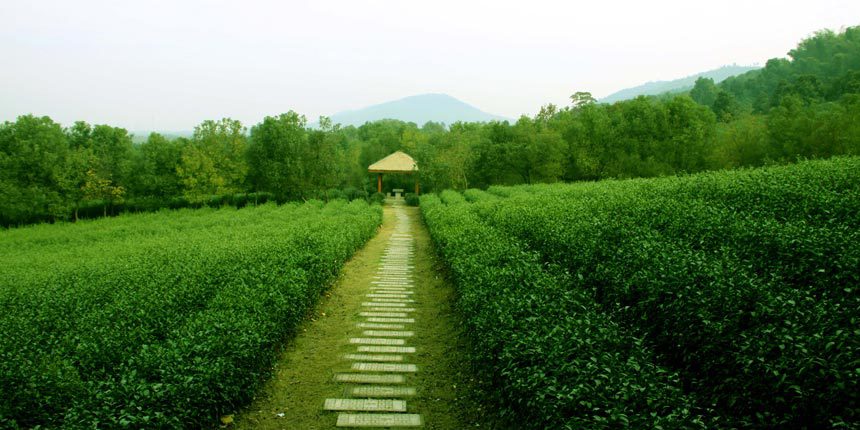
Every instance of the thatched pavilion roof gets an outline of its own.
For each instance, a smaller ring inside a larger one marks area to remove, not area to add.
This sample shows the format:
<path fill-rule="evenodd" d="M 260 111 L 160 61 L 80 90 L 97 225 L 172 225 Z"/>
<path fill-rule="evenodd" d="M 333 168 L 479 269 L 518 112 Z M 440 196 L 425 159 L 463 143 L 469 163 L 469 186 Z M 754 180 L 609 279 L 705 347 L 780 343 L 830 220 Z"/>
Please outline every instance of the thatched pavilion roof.
<path fill-rule="evenodd" d="M 412 157 L 405 153 L 400 151 L 397 151 L 370 165 L 368 171 L 372 173 L 412 173 L 418 170 L 417 165 Z"/>

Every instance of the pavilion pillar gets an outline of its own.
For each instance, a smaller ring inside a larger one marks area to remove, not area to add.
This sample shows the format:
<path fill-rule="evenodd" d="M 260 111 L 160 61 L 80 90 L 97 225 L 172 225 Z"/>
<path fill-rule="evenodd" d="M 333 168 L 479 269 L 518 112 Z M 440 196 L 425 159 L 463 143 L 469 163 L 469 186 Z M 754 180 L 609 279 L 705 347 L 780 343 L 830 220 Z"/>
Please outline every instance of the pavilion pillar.
<path fill-rule="evenodd" d="M 382 193 L 382 173 L 378 173 L 377 182 L 377 188 L 379 193 Z"/>
<path fill-rule="evenodd" d="M 416 196 L 419 195 L 420 186 L 419 185 L 419 181 L 417 177 L 416 176 L 415 185 L 415 192 Z"/>

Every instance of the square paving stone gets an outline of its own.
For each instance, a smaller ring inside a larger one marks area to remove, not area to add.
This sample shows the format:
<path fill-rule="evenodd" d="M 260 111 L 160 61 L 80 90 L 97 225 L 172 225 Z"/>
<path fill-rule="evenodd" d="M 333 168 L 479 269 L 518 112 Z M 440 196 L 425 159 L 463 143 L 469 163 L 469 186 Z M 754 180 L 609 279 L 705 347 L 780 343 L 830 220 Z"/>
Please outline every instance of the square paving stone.
<path fill-rule="evenodd" d="M 374 374 L 352 373 L 343 373 L 334 375 L 337 382 L 358 383 L 383 384 L 401 384 L 405 382 L 405 377 L 400 374 Z"/>
<path fill-rule="evenodd" d="M 405 329 L 405 324 L 397 324 L 375 323 L 358 323 L 357 326 L 358 328 L 367 329 L 387 329 L 394 330 Z"/>
<path fill-rule="evenodd" d="M 416 395 L 416 389 L 413 387 L 407 387 L 387 386 L 369 385 L 371 386 L 363 386 L 353 387 L 350 391 L 350 395 L 358 397 L 370 397 L 374 398 L 381 397 L 410 397 Z"/>
<path fill-rule="evenodd" d="M 415 353 L 415 347 L 397 346 L 390 346 L 368 345 L 362 345 L 357 348 L 357 352 L 384 353 Z"/>
<path fill-rule="evenodd" d="M 414 336 L 414 331 L 403 331 L 381 330 L 365 330 L 363 333 L 364 336 L 375 337 L 410 337 Z"/>
<path fill-rule="evenodd" d="M 402 339 L 376 338 L 350 338 L 349 343 L 353 344 L 376 345 L 404 345 L 406 340 Z"/>
<path fill-rule="evenodd" d="M 382 372 L 405 373 L 413 373 L 417 372 L 417 366 L 413 364 L 393 363 L 382 363 L 360 362 L 352 363 L 352 370 L 359 371 Z"/>
<path fill-rule="evenodd" d="M 422 427 L 422 420 L 420 414 L 355 414 L 339 413 L 336 427 L 351 427 L 355 428 L 368 427 Z"/>
<path fill-rule="evenodd" d="M 381 307 L 395 307 L 393 308 L 401 307 L 405 307 L 407 303 L 396 302 L 392 303 L 384 302 L 363 302 L 361 306 L 370 307 L 376 306 Z"/>
<path fill-rule="evenodd" d="M 366 321 L 373 323 L 413 323 L 415 322 L 414 318 L 401 318 L 379 317 L 369 317 Z"/>
<path fill-rule="evenodd" d="M 408 314 L 401 312 L 360 312 L 359 315 L 365 317 L 378 317 L 399 318 L 404 318 L 408 317 Z M 369 322 L 382 322 L 380 321 L 375 321 L 369 320 Z"/>
<path fill-rule="evenodd" d="M 402 400 L 390 399 L 336 399 L 330 398 L 325 400 L 323 409 L 335 411 L 360 411 L 383 412 L 406 412 L 406 402 Z"/>
<path fill-rule="evenodd" d="M 345 354 L 344 357 L 347 360 L 357 361 L 380 362 L 403 362 L 403 355 L 383 354 Z"/>

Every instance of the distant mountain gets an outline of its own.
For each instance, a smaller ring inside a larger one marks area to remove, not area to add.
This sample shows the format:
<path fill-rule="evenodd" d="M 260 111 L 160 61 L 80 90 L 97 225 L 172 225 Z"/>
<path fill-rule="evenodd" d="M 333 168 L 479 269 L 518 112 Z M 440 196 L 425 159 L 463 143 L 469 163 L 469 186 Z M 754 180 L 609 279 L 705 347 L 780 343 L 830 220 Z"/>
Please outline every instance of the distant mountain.
<path fill-rule="evenodd" d="M 458 121 L 469 122 L 486 122 L 496 120 L 507 120 L 508 118 L 487 113 L 471 105 L 445 94 L 423 94 L 383 103 L 356 110 L 345 111 L 331 115 L 332 122 L 336 124 L 360 126 L 369 121 L 384 119 L 394 119 L 415 123 L 420 126 L 429 121 L 444 123 L 448 125 Z"/>
<path fill-rule="evenodd" d="M 632 99 L 640 95 L 657 95 L 668 92 L 683 92 L 692 89 L 696 80 L 700 77 L 711 78 L 716 84 L 730 77 L 745 73 L 749 71 L 759 69 L 759 66 L 743 66 L 731 65 L 678 79 L 667 81 L 648 82 L 648 83 L 638 86 L 621 90 L 599 100 L 602 103 L 612 103 L 623 100 Z"/>

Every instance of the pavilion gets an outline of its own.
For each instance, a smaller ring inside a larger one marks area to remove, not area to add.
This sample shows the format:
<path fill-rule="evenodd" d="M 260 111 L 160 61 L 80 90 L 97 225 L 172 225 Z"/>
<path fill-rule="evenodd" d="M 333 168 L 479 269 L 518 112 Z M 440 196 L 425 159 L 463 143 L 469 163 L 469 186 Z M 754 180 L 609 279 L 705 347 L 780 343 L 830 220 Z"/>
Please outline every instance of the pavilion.
<path fill-rule="evenodd" d="M 414 175 L 418 170 L 417 165 L 412 157 L 402 151 L 397 151 L 370 165 L 368 169 L 369 173 L 377 173 L 377 184 L 378 192 L 382 193 L 383 174 L 389 173 Z M 415 175 L 415 195 L 419 194 L 419 183 L 417 175 Z"/>

